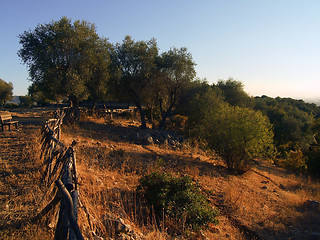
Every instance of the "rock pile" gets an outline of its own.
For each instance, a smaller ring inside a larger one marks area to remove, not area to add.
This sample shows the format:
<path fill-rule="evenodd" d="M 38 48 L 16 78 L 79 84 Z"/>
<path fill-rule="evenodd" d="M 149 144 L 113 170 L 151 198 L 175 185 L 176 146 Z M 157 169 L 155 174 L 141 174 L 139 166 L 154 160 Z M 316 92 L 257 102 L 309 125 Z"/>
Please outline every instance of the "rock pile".
<path fill-rule="evenodd" d="M 144 145 L 157 144 L 162 144 L 170 146 L 173 148 L 181 148 L 183 144 L 184 140 L 184 138 L 178 134 L 166 131 L 149 130 L 146 130 L 142 131 L 136 132 L 132 139 L 136 144 Z"/>

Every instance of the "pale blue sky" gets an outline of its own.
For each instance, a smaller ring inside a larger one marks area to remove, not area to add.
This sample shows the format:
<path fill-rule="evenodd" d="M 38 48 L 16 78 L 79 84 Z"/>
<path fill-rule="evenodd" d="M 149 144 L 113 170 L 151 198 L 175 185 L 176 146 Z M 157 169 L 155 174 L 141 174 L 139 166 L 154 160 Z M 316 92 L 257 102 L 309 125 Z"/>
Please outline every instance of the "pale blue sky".
<path fill-rule="evenodd" d="M 144 0 L 94 0 L 90 1 L 78 0 L 0 0 L 0 78 L 14 84 L 14 94 L 23 95 L 27 93 L 27 88 L 30 84 L 26 67 L 20 63 L 17 52 L 20 48 L 18 36 L 26 30 L 33 29 L 39 24 L 46 23 L 57 20 L 64 16 L 74 20 L 83 19 L 95 24 L 99 35 L 106 37 L 113 43 L 120 42 L 126 35 L 130 35 L 136 40 L 148 40 L 156 37 L 160 51 L 167 51 L 171 47 L 187 47 L 196 63 L 197 76 L 214 83 L 221 79 L 226 79 L 231 77 L 244 83 L 246 91 L 251 95 L 262 95 L 301 98 L 320 98 L 320 0 L 224 0 L 164 0 L 160 1 Z"/>

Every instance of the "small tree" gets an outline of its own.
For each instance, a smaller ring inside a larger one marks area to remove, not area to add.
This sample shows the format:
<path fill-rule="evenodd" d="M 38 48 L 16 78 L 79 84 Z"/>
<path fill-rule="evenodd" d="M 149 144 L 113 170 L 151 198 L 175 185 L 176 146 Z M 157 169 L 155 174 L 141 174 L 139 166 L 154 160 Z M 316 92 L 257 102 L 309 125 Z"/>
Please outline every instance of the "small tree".
<path fill-rule="evenodd" d="M 2 106 L 4 105 L 6 101 L 10 100 L 12 97 L 13 91 L 12 93 L 13 87 L 12 83 L 8 83 L 1 79 L 0 80 L 0 106 Z"/>
<path fill-rule="evenodd" d="M 207 130 L 204 136 L 210 148 L 218 152 L 225 161 L 229 169 L 234 170 L 240 173 L 243 173 L 249 169 L 252 163 L 254 158 L 261 157 L 273 157 L 275 153 L 273 142 L 273 134 L 272 127 L 267 117 L 258 112 L 246 108 L 234 107 L 227 107 L 223 108 L 220 108 L 208 114 L 202 122 Z"/>

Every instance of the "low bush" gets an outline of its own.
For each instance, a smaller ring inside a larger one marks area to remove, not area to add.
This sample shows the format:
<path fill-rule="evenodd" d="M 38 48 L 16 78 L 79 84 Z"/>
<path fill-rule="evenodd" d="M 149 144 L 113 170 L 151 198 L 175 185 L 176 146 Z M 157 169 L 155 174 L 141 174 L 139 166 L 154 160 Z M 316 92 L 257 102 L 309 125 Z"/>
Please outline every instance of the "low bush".
<path fill-rule="evenodd" d="M 168 121 L 167 126 L 167 128 L 173 131 L 180 132 L 178 133 L 183 133 L 185 131 L 188 119 L 188 117 L 177 114 L 171 118 L 171 121 Z"/>
<path fill-rule="evenodd" d="M 301 150 L 290 150 L 287 154 L 286 152 L 285 158 L 280 158 L 275 160 L 275 165 L 283 167 L 293 172 L 299 173 L 303 173 L 306 172 L 307 169 L 306 158 L 302 152 Z"/>
<path fill-rule="evenodd" d="M 307 158 L 306 165 L 307 163 L 308 171 L 311 173 L 315 176 L 319 178 L 320 178 L 320 146 L 316 146 L 314 147 L 309 149 L 309 151 L 305 153 L 305 154 Z"/>
<path fill-rule="evenodd" d="M 218 224 L 216 217 L 218 215 L 218 211 L 213 209 L 209 204 L 205 196 L 200 191 L 198 186 L 193 182 L 191 177 L 187 176 L 177 177 L 172 176 L 165 173 L 153 173 L 143 177 L 139 180 L 140 184 L 137 190 L 142 192 L 145 198 L 153 209 L 156 216 L 159 221 L 167 216 L 177 220 L 179 227 L 183 228 L 184 226 L 195 230 L 205 227 L 211 222 Z"/>
<path fill-rule="evenodd" d="M 273 142 L 273 134 L 272 127 L 267 117 L 251 109 L 227 106 L 210 112 L 203 118 L 202 123 L 206 131 L 203 135 L 204 138 L 207 142 L 209 147 L 217 152 L 224 160 L 228 168 L 241 174 L 250 169 L 254 159 L 257 158 L 273 158 L 275 155 L 275 148 Z"/>

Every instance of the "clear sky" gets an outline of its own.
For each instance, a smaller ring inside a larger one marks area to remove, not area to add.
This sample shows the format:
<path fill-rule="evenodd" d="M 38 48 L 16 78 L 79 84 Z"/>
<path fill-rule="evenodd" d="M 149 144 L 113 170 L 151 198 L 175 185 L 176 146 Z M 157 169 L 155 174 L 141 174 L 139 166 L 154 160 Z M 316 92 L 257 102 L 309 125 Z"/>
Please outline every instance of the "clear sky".
<path fill-rule="evenodd" d="M 73 20 L 86 20 L 95 24 L 99 35 L 108 38 L 111 43 L 121 42 L 126 35 L 130 35 L 136 40 L 148 40 L 156 37 L 160 51 L 166 51 L 173 47 L 187 47 L 196 63 L 197 77 L 205 78 L 211 83 L 215 83 L 220 79 L 227 79 L 231 77 L 244 83 L 246 91 L 252 96 L 261 95 L 301 98 L 320 98 L 320 0 L 198 0 L 163 0 L 159 1 L 145 0 L 32 0 L 0 0 L 0 78 L 14 84 L 14 95 L 25 95 L 30 84 L 26 66 L 22 65 L 17 53 L 20 48 L 18 35 L 29 29 L 34 29 L 38 24 L 49 23 L 65 16 Z"/>

